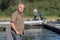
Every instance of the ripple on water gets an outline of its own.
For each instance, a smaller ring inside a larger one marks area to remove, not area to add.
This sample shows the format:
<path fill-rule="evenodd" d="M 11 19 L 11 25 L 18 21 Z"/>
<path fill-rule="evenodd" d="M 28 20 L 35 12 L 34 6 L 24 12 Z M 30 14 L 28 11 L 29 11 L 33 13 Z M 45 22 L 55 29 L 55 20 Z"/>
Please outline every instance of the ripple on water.
<path fill-rule="evenodd" d="M 58 34 L 56 34 L 56 33 L 46 29 L 27 29 L 29 30 L 25 30 L 25 35 L 27 36 L 28 40 L 31 39 L 29 40 L 60 40 L 60 35 Z M 30 37 L 31 37 L 32 38 L 30 38 Z"/>

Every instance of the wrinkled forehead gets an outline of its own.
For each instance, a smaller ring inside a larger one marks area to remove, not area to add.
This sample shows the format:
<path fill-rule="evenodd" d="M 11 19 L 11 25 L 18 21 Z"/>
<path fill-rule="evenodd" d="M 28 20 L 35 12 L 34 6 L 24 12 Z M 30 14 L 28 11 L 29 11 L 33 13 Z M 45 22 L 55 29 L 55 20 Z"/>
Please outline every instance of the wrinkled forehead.
<path fill-rule="evenodd" d="M 24 7 L 24 4 L 20 3 L 18 6 L 18 9 L 20 7 Z"/>

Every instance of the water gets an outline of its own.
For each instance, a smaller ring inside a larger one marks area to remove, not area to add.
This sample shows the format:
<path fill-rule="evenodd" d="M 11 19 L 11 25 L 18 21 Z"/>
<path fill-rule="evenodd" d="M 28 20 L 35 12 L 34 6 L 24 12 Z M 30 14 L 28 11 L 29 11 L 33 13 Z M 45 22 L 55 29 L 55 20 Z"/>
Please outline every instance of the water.
<path fill-rule="evenodd" d="M 25 32 L 24 40 L 60 40 L 60 35 L 52 31 L 45 28 L 39 28 L 35 29 L 29 28 L 31 29 L 25 29 L 24 33 Z M 0 32 L 0 40 L 6 40 L 6 36 L 5 32 Z"/>
<path fill-rule="evenodd" d="M 46 29 L 41 28 L 39 29 L 31 29 L 25 30 L 25 39 L 28 40 L 60 40 L 60 35 L 56 33 L 51 31 L 52 30 L 48 30 Z"/>
<path fill-rule="evenodd" d="M 5 32 L 0 32 L 0 40 L 6 40 L 6 36 Z"/>
<path fill-rule="evenodd" d="M 49 30 L 47 31 L 48 39 L 49 40 L 60 40 L 60 35 L 56 33 Z"/>
<path fill-rule="evenodd" d="M 48 30 L 44 28 L 39 28 L 41 29 L 26 29 L 25 32 L 24 40 L 60 40 L 60 35 L 56 33 L 51 31 L 52 30 Z M 5 37 L 6 39 L 5 35 L 6 37 L 5 32 L 0 32 L 0 40 L 6 40 Z"/>
<path fill-rule="evenodd" d="M 44 28 L 39 28 L 41 29 L 29 29 L 25 30 L 25 35 L 24 40 L 60 40 L 60 35 L 56 33 L 51 31 L 52 30 L 48 30 Z M 6 40 L 5 37 L 6 36 L 4 31 L 3 33 L 2 31 L 2 34 L 0 31 L 0 40 Z"/>

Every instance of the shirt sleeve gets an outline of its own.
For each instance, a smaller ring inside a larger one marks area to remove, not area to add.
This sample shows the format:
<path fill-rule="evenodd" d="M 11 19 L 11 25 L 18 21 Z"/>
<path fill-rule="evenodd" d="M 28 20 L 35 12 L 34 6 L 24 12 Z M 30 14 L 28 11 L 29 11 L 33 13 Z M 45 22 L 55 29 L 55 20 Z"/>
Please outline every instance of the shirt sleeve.
<path fill-rule="evenodd" d="M 12 14 L 10 22 L 16 23 L 15 22 L 17 17 L 16 14 Z"/>

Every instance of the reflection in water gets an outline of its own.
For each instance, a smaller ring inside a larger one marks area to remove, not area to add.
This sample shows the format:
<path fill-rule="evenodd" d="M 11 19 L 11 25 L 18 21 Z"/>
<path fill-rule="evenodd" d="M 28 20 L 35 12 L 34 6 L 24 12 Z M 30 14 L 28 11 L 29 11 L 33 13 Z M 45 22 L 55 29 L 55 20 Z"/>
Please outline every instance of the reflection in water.
<path fill-rule="evenodd" d="M 60 35 L 55 33 L 55 32 L 50 31 L 52 30 L 48 30 L 44 28 L 37 29 L 39 28 L 35 29 L 29 28 L 31 29 L 25 29 L 25 32 L 24 30 L 25 34 L 24 39 L 22 40 L 60 40 Z M 0 31 L 0 40 L 6 40 L 5 37 L 6 39 L 5 35 L 6 37 L 5 32 L 1 33 Z"/>
<path fill-rule="evenodd" d="M 6 36 L 5 32 L 0 32 L 0 40 L 6 40 Z"/>
<path fill-rule="evenodd" d="M 55 33 L 56 32 L 53 32 L 49 30 L 47 31 L 48 39 L 49 40 L 60 40 L 60 35 Z"/>
<path fill-rule="evenodd" d="M 44 31 L 41 27 L 40 29 L 31 29 L 25 30 L 25 35 L 27 39 L 28 40 L 45 40 L 47 36 L 46 33 L 47 35 L 47 30 L 44 29 Z"/>
<path fill-rule="evenodd" d="M 56 32 L 53 32 L 49 30 L 42 28 L 38 29 L 29 29 L 25 30 L 25 40 L 60 40 L 60 35 L 55 33 Z"/>

